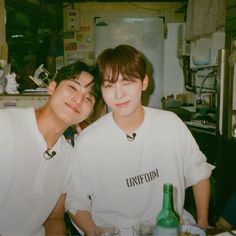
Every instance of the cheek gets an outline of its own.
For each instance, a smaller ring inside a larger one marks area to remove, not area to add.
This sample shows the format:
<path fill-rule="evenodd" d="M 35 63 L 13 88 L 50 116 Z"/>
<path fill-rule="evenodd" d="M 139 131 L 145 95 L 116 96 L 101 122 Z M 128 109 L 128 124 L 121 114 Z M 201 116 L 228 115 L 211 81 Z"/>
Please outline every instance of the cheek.
<path fill-rule="evenodd" d="M 137 86 L 133 86 L 126 89 L 126 93 L 130 95 L 131 97 L 136 98 L 140 96 L 141 96 L 142 92 L 142 87 L 138 85 Z"/>
<path fill-rule="evenodd" d="M 106 101 L 112 99 L 113 95 L 114 97 L 112 89 L 102 89 L 102 95 L 104 100 Z"/>
<path fill-rule="evenodd" d="M 87 117 L 86 118 L 92 113 L 93 109 L 92 107 L 88 108 L 87 106 L 86 108 L 85 115 L 83 115 Z"/>
<path fill-rule="evenodd" d="M 92 113 L 92 109 L 87 107 L 86 105 L 81 111 L 82 112 L 78 115 L 77 120 L 76 124 L 77 123 L 79 123 L 83 121 L 88 118 L 91 113 Z"/>
<path fill-rule="evenodd" d="M 56 91 L 53 95 L 54 98 L 55 96 L 56 100 L 61 101 L 62 101 L 69 98 L 70 96 L 70 94 L 66 89 L 62 90 L 64 89 L 60 89 L 56 90 Z"/>

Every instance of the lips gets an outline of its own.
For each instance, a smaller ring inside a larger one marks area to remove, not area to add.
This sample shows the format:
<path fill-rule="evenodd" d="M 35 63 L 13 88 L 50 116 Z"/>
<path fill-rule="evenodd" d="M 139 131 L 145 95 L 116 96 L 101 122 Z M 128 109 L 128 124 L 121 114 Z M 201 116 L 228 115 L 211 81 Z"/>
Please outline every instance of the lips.
<path fill-rule="evenodd" d="M 77 113 L 80 113 L 80 109 L 79 111 L 78 106 L 72 104 L 66 103 L 67 107 L 68 107 L 72 110 Z"/>
<path fill-rule="evenodd" d="M 126 107 L 128 105 L 129 101 L 125 101 L 127 102 L 117 103 L 114 105 L 117 107 Z"/>

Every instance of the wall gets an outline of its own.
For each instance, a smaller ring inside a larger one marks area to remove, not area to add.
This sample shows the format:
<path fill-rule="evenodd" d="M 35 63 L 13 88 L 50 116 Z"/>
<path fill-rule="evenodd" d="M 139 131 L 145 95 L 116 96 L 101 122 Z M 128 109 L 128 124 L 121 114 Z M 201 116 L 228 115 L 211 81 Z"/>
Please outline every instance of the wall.
<path fill-rule="evenodd" d="M 5 25 L 6 21 L 5 18 L 6 20 L 5 11 L 5 0 L 0 0 L 0 59 L 6 59 L 6 41 L 5 34 L 6 36 Z"/>
<path fill-rule="evenodd" d="M 178 28 L 180 24 L 181 23 L 169 23 L 167 26 L 167 30 L 168 34 L 166 40 L 165 38 L 164 47 L 164 85 L 163 94 L 165 97 L 172 94 L 176 95 L 178 93 L 182 93 L 184 90 L 184 86 L 183 71 L 181 66 L 180 65 L 180 58 L 177 57 L 177 48 L 178 32 Z"/>
<path fill-rule="evenodd" d="M 156 3 L 152 2 L 148 3 L 94 3 L 75 3 L 73 9 L 71 4 L 64 8 L 64 30 L 65 34 L 64 45 L 64 61 L 66 65 L 79 58 L 90 64 L 93 64 L 95 60 L 94 49 L 94 18 L 99 17 L 165 17 L 165 26 L 167 30 L 166 34 L 164 54 L 165 67 L 164 72 L 164 96 L 172 94 L 182 93 L 184 89 L 183 82 L 184 82 L 182 70 L 179 63 L 179 59 L 177 57 L 177 29 L 180 22 L 184 22 L 184 14 L 178 14 L 174 12 L 184 4 L 180 3 Z"/>
<path fill-rule="evenodd" d="M 167 23 L 172 22 L 183 22 L 184 14 L 176 14 L 175 11 L 181 7 L 181 3 L 113 3 L 97 3 L 93 2 L 91 3 L 75 3 L 72 9 L 72 5 L 68 5 L 64 10 L 64 30 L 66 33 L 65 37 L 66 37 L 64 46 L 65 50 L 65 63 L 74 59 L 78 57 L 84 60 L 89 63 L 93 63 L 95 59 L 94 54 L 94 44 L 93 40 L 94 34 L 94 18 L 97 17 L 165 17 L 165 20 Z M 78 43 L 76 46 L 75 42 L 75 38 Z"/>

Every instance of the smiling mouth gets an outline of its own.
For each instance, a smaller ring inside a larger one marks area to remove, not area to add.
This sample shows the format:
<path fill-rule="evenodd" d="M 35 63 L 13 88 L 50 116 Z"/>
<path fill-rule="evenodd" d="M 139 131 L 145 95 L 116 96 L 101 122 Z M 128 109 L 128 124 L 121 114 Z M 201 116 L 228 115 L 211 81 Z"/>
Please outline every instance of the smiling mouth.
<path fill-rule="evenodd" d="M 114 104 L 118 107 L 124 107 L 128 105 L 129 101 L 121 103 L 119 103 Z"/>
<path fill-rule="evenodd" d="M 72 110 L 77 113 L 80 113 L 80 111 L 77 107 L 70 104 L 66 103 L 67 107 L 68 107 Z"/>

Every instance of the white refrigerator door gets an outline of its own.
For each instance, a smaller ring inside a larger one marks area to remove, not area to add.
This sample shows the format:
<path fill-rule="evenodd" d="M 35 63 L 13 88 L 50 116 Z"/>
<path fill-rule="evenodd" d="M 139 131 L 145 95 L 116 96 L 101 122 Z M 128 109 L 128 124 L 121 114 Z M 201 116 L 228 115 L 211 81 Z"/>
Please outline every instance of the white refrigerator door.
<path fill-rule="evenodd" d="M 120 44 L 128 44 L 135 47 L 144 54 L 147 59 L 148 70 L 149 80 L 149 88 L 145 93 L 143 97 L 143 104 L 150 107 L 161 108 L 161 99 L 163 96 L 163 74 L 164 52 L 164 26 L 162 18 L 103 18 L 97 18 L 95 22 L 95 53 L 96 59 L 102 50 L 110 47 L 114 47 Z"/>

